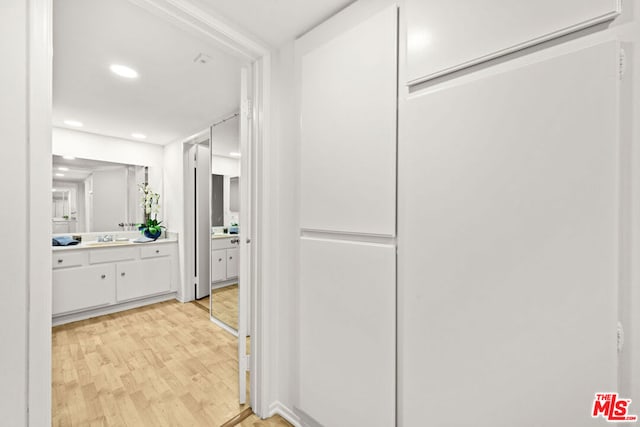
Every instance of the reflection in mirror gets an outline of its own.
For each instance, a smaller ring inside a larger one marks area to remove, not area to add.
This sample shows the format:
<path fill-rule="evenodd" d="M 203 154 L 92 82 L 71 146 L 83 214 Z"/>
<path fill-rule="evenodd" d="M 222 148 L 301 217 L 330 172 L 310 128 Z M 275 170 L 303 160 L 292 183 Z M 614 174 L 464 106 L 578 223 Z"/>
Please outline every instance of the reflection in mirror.
<path fill-rule="evenodd" d="M 136 230 L 135 224 L 144 222 L 144 213 L 139 200 L 138 184 L 148 182 L 148 168 L 144 166 L 124 164 L 87 159 L 69 158 L 53 155 L 53 169 L 52 192 L 53 233 L 108 232 L 122 230 Z"/>
<path fill-rule="evenodd" d="M 239 154 L 239 121 L 237 115 L 214 126 L 211 133 L 212 143 L 212 183 L 211 204 L 212 226 L 211 281 L 210 308 L 212 317 L 237 331 L 239 318 L 238 303 L 238 294 L 240 282 L 239 273 L 239 243 L 238 234 L 240 230 L 239 217 L 240 201 L 239 194 L 240 164 Z"/>

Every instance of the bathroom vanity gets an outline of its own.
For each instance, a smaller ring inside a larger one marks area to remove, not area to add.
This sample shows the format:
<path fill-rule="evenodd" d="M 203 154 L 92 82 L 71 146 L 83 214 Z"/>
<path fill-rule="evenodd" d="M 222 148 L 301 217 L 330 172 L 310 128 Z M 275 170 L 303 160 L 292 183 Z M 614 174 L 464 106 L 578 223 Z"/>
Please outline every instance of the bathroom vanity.
<path fill-rule="evenodd" d="M 229 284 L 237 281 L 239 265 L 239 235 L 224 234 L 218 235 L 213 234 L 211 244 L 211 289 L 227 286 Z"/>
<path fill-rule="evenodd" d="M 57 325 L 133 308 L 175 298 L 179 282 L 178 255 L 178 241 L 176 236 L 147 243 L 134 243 L 130 240 L 126 241 L 102 242 L 90 241 L 74 246 L 52 247 L 53 287 L 53 325 Z"/>

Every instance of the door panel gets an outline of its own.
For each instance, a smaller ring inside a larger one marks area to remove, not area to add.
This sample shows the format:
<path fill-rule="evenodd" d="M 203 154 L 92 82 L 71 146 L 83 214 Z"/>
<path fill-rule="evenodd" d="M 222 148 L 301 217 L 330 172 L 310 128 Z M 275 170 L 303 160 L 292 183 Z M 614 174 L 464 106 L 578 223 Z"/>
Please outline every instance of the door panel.
<path fill-rule="evenodd" d="M 408 81 L 412 84 L 499 56 L 588 26 L 614 18 L 620 10 L 620 0 L 545 0 L 529 1 L 495 0 L 481 1 L 471 0 L 451 2 L 436 0 L 406 0 L 407 32 L 407 53 Z"/>
<path fill-rule="evenodd" d="M 397 7 L 386 9 L 354 28 L 302 56 L 301 97 L 301 225 L 302 229 L 395 236 L 396 121 L 396 105 Z"/>
<path fill-rule="evenodd" d="M 211 196 L 210 192 L 211 178 L 211 157 L 209 145 L 209 141 L 195 145 L 196 155 L 196 174 L 195 178 L 196 182 L 196 228 L 197 262 L 196 266 L 197 284 L 195 299 L 199 299 L 209 295 L 211 278 L 210 279 L 211 229 L 211 204 L 210 200 Z"/>
<path fill-rule="evenodd" d="M 398 262 L 399 294 L 399 417 L 401 426 L 421 425 L 425 417 L 436 426 L 527 427 L 546 425 L 577 427 L 600 424 L 589 415 L 595 392 L 616 389 L 616 339 L 619 229 L 618 48 L 614 41 L 548 59 L 554 49 L 498 67 L 490 76 L 409 97 L 401 125 L 399 171 L 399 243 Z"/>
<path fill-rule="evenodd" d="M 324 426 L 376 426 L 385 427 L 394 425 L 395 415 L 395 246 L 387 245 L 301 238 L 300 339 L 300 408 Z"/>

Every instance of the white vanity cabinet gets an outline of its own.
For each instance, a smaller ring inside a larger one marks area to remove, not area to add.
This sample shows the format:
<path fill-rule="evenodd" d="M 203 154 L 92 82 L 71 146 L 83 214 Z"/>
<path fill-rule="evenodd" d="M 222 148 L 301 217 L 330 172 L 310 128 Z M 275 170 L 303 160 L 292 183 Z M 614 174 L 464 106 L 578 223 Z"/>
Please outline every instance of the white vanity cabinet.
<path fill-rule="evenodd" d="M 226 271 L 227 279 L 237 278 L 239 271 L 239 248 L 235 247 L 236 248 L 231 248 L 226 250 Z"/>
<path fill-rule="evenodd" d="M 222 249 L 218 250 L 212 250 L 211 255 L 212 260 L 211 281 L 216 282 L 223 281 L 227 279 L 227 272 L 226 249 Z"/>
<path fill-rule="evenodd" d="M 140 245 L 133 244 L 114 247 L 82 247 L 54 250 L 52 262 L 53 266 L 53 324 L 60 324 L 157 302 L 175 297 L 178 282 L 177 263 L 177 241 Z"/>
<path fill-rule="evenodd" d="M 117 301 L 121 302 L 133 299 L 170 291 L 171 289 L 171 264 L 165 259 L 152 259 L 146 260 L 119 263 L 115 266 L 117 271 L 116 278 L 116 293 Z"/>
<path fill-rule="evenodd" d="M 212 283 L 222 282 L 237 279 L 239 270 L 239 249 L 237 243 L 231 243 L 237 240 L 238 236 L 226 238 L 213 238 L 211 245 L 211 263 L 212 267 L 211 272 L 211 279 Z"/>
<path fill-rule="evenodd" d="M 110 264 L 77 268 L 62 268 L 53 271 L 53 304 L 52 311 L 54 316 L 63 313 L 92 308 L 112 304 L 116 302 L 116 289 L 115 266 Z"/>

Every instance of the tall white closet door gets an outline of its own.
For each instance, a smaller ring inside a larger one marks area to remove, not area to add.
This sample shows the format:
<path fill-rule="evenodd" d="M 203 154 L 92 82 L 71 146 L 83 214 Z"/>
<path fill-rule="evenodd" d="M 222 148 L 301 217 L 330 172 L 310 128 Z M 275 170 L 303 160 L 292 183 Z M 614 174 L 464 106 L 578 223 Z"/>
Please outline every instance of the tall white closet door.
<path fill-rule="evenodd" d="M 388 427 L 395 423 L 395 246 L 397 58 L 397 6 L 373 12 L 356 26 L 341 34 L 328 36 L 301 54 L 301 216 L 299 308 L 299 400 L 296 407 L 303 419 L 312 419 L 311 425 Z M 312 39 L 319 40 L 316 32 Z"/>
<path fill-rule="evenodd" d="M 554 48 L 504 64 L 483 77 L 469 78 L 410 96 L 400 123 L 398 245 L 399 426 L 533 427 L 542 426 L 580 427 L 604 423 L 590 417 L 595 392 L 616 390 L 616 340 L 620 201 L 618 195 L 620 185 L 618 125 L 618 47 L 614 41 L 567 53 Z"/>

